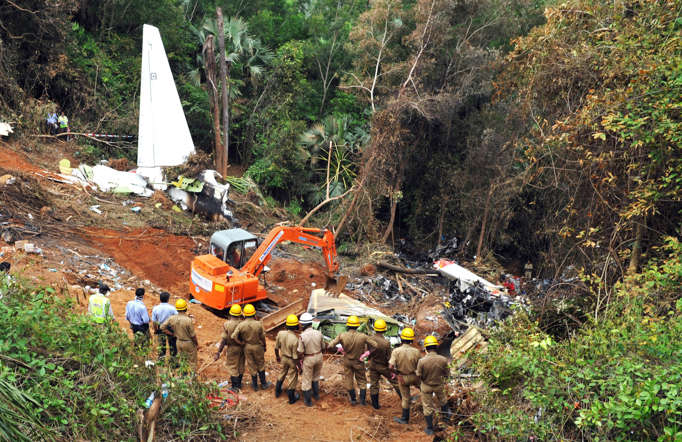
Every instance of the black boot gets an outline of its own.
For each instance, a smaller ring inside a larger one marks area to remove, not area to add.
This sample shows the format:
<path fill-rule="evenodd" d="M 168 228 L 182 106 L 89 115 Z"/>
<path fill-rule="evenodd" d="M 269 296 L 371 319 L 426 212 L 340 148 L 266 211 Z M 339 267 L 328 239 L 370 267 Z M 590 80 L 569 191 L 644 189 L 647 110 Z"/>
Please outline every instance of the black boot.
<path fill-rule="evenodd" d="M 258 377 L 257 375 L 253 375 L 251 376 L 252 382 L 252 387 L 254 391 L 258 391 Z"/>
<path fill-rule="evenodd" d="M 366 389 L 361 389 L 359 394 L 360 404 L 364 406 L 367 405 L 366 402 Z"/>
<path fill-rule="evenodd" d="M 289 400 L 289 404 L 293 404 L 300 399 L 300 395 L 294 390 L 292 389 L 287 390 L 287 392 Z"/>
<path fill-rule="evenodd" d="M 242 384 L 243 374 L 240 374 L 237 379 L 238 379 L 238 387 L 241 391 L 242 387 Z"/>
<path fill-rule="evenodd" d="M 370 394 L 372 406 L 376 409 L 380 409 L 379 400 L 379 395 L 378 393 L 376 394 Z"/>
<path fill-rule="evenodd" d="M 350 399 L 350 404 L 353 406 L 357 405 L 357 403 L 355 391 L 353 388 L 352 390 L 348 390 L 348 392 Z"/>
<path fill-rule="evenodd" d="M 234 376 L 231 376 L 230 379 L 231 385 L 231 389 L 234 391 L 239 391 L 239 378 Z"/>
<path fill-rule="evenodd" d="M 430 416 L 425 416 L 425 418 L 427 426 L 424 431 L 427 435 L 432 435 L 434 434 L 433 421 L 433 415 L 428 415 Z"/>
<path fill-rule="evenodd" d="M 315 400 L 319 400 L 320 399 L 319 394 L 319 381 L 316 381 L 312 382 L 312 395 Z"/>
<path fill-rule="evenodd" d="M 278 380 L 276 383 L 275 388 L 275 397 L 277 398 L 281 395 L 283 382 L 282 380 Z"/>
<path fill-rule="evenodd" d="M 402 424 L 408 424 L 409 422 L 409 408 L 407 409 L 402 409 L 402 417 L 400 418 L 395 417 L 394 420 L 396 422 Z"/>
<path fill-rule="evenodd" d="M 261 388 L 262 389 L 264 390 L 270 388 L 268 387 L 272 386 L 272 383 L 266 381 L 266 375 L 264 370 L 263 370 L 258 373 L 258 374 L 260 378 Z"/>
<path fill-rule="evenodd" d="M 312 391 L 310 390 L 306 390 L 308 391 L 303 391 L 304 400 L 304 404 L 309 407 L 312 407 Z"/>
<path fill-rule="evenodd" d="M 448 406 L 447 405 L 443 405 L 442 407 L 441 405 L 441 418 L 442 422 L 447 423 L 449 423 L 450 417 L 450 410 Z"/>

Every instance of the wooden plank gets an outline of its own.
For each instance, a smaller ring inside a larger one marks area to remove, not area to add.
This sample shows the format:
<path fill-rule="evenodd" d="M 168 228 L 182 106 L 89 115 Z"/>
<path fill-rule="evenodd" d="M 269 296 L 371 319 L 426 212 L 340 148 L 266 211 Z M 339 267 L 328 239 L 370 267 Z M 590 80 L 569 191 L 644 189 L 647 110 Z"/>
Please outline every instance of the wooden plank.
<path fill-rule="evenodd" d="M 305 304 L 304 299 L 300 299 L 262 318 L 263 327 L 267 333 L 284 323 L 285 323 L 288 315 L 292 314 L 299 315 L 305 312 L 306 307 Z"/>

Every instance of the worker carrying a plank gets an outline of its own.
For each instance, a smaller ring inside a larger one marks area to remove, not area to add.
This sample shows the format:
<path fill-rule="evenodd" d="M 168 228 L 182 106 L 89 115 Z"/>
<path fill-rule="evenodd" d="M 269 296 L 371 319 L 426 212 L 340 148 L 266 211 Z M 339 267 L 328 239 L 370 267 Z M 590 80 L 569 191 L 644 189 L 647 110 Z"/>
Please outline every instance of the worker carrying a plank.
<path fill-rule="evenodd" d="M 296 388 L 298 383 L 299 365 L 298 363 L 299 359 L 298 351 L 299 343 L 299 338 L 295 332 L 299 329 L 299 321 L 296 315 L 290 314 L 286 320 L 286 329 L 279 332 L 276 337 L 275 349 L 274 349 L 277 362 L 282 364 L 282 372 L 276 383 L 275 392 L 275 397 L 279 397 L 282 391 L 283 384 L 286 380 L 286 387 L 289 404 L 294 404 L 300 397 L 296 392 Z"/>
<path fill-rule="evenodd" d="M 266 342 L 264 329 L 261 321 L 256 320 L 254 316 L 256 312 L 253 304 L 246 304 L 243 309 L 244 320 L 240 322 L 232 333 L 231 338 L 239 344 L 244 346 L 244 354 L 251 374 L 253 391 L 258 391 L 258 379 L 260 376 L 261 389 L 268 389 L 272 384 L 266 381 L 266 377 L 264 367 L 264 354 L 266 350 Z"/>
<path fill-rule="evenodd" d="M 161 331 L 176 338 L 177 342 L 177 347 L 180 358 L 188 360 L 192 370 L 196 368 L 197 360 L 198 341 L 196 335 L 192 318 L 187 315 L 187 302 L 183 299 L 178 299 L 175 304 L 178 314 L 169 317 L 161 326 Z"/>
<path fill-rule="evenodd" d="M 418 361 L 416 372 L 417 377 L 419 377 L 421 384 L 421 396 L 423 411 L 427 426 L 424 432 L 431 436 L 434 432 L 433 419 L 435 410 L 440 407 L 444 422 L 447 421 L 447 416 L 449 413 L 447 406 L 447 399 L 444 389 L 444 383 L 449 374 L 447 358 L 437 353 L 438 343 L 436 336 L 427 336 L 424 341 L 424 346 L 427 354 Z"/>
<path fill-rule="evenodd" d="M 240 323 L 242 318 L 242 310 L 240 304 L 235 304 L 231 306 L 229 311 L 230 319 L 224 322 L 223 327 L 222 338 L 217 351 L 214 357 L 214 361 L 217 361 L 224 347 L 227 346 L 226 355 L 226 364 L 230 377 L 231 386 L 233 391 L 239 391 L 243 385 L 241 385 L 245 366 L 245 361 L 244 346 L 240 344 L 232 338 L 232 334 Z"/>
<path fill-rule="evenodd" d="M 343 353 L 344 379 L 345 385 L 349 395 L 351 405 L 357 405 L 356 397 L 353 380 L 356 382 L 360 391 L 360 403 L 366 406 L 366 387 L 367 383 L 364 362 L 360 360 L 360 356 L 366 351 L 367 341 L 368 336 L 356 330 L 360 325 L 358 317 L 354 315 L 348 317 L 346 325 L 346 331 L 340 334 L 330 343 L 329 347 L 334 348 L 340 343 L 342 347 L 338 350 Z"/>
<path fill-rule="evenodd" d="M 370 348 L 363 356 L 369 356 L 369 367 L 370 395 L 372 406 L 376 409 L 380 409 L 379 400 L 379 392 L 380 380 L 382 376 L 393 386 L 399 397 L 402 395 L 398 386 L 397 376 L 389 368 L 389 361 L 392 350 L 390 342 L 383 336 L 388 327 L 384 319 L 377 319 L 374 323 L 373 328 L 375 332 L 374 336 L 369 337 L 367 343 Z"/>
<path fill-rule="evenodd" d="M 410 386 L 419 386 L 419 379 L 416 374 L 417 365 L 421 355 L 420 351 L 411 345 L 415 335 L 413 329 L 408 327 L 403 329 L 400 335 L 402 345 L 391 352 L 389 363 L 389 368 L 397 373 L 399 388 L 401 394 L 402 418 L 394 418 L 394 421 L 403 424 L 409 423 L 410 393 Z"/>
<path fill-rule="evenodd" d="M 170 317 L 178 313 L 174 306 L 168 303 L 171 295 L 167 292 L 161 292 L 159 296 L 160 304 L 153 307 L 152 314 L 152 328 L 157 340 L 158 354 L 159 360 L 163 360 L 166 356 L 168 346 L 168 353 L 171 357 L 175 357 L 177 354 L 176 338 L 168 335 L 160 331 L 160 326 Z"/>
<path fill-rule="evenodd" d="M 304 404 L 309 407 L 312 406 L 312 398 L 319 401 L 319 380 L 323 362 L 322 352 L 327 348 L 322 334 L 319 330 L 312 329 L 312 315 L 306 312 L 301 315 L 300 320 L 300 324 L 303 328 L 298 345 L 298 353 L 302 355 L 302 390 L 304 397 Z"/>
<path fill-rule="evenodd" d="M 136 348 L 142 348 L 149 342 L 149 324 L 150 320 L 148 312 L 143 300 L 145 292 L 144 288 L 141 287 L 136 289 L 135 294 L 135 299 L 130 301 L 126 305 L 126 319 L 129 323 L 132 331 Z"/>
<path fill-rule="evenodd" d="M 100 282 L 98 293 L 93 294 L 89 297 L 88 306 L 88 313 L 93 319 L 95 323 L 101 324 L 105 323 L 108 319 L 114 319 L 111 303 L 107 296 L 110 289 L 106 284 Z"/>

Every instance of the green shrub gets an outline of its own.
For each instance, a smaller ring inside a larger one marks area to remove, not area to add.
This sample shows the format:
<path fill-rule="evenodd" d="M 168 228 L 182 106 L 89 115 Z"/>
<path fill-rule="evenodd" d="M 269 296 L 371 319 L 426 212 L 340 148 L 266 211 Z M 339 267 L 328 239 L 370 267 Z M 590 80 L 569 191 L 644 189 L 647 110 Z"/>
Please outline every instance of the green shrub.
<path fill-rule="evenodd" d="M 28 288 L 19 283 L 0 282 L 0 293 L 4 293 L 0 308 L 0 378 L 17 386 L 41 406 L 31 408 L 32 415 L 60 440 L 135 440 L 136 428 L 135 414 L 150 393 L 158 388 L 155 370 L 145 367 L 143 355 L 135 353 L 128 337 L 115 322 L 102 327 L 92 322 L 88 316 L 75 312 L 71 301 L 60 298 L 52 288 Z M 215 385 L 207 385 L 188 378 L 174 377 L 168 373 L 158 376 L 172 386 L 157 428 L 158 439 L 168 440 L 210 435 L 214 439 L 222 436 L 222 423 L 210 410 L 205 396 L 215 390 Z"/>
<path fill-rule="evenodd" d="M 516 440 L 533 436 L 540 440 L 567 439 L 612 440 L 680 440 L 682 434 L 682 305 L 659 302 L 669 296 L 673 286 L 679 293 L 682 249 L 677 240 L 670 239 L 665 247 L 667 259 L 652 264 L 632 281 L 618 287 L 618 297 L 611 304 L 600 322 L 586 324 L 571 338 L 557 343 L 542 332 L 526 314 L 518 314 L 493 333 L 487 354 L 475 356 L 475 366 L 484 381 L 485 389 L 480 396 L 481 410 L 471 418 L 478 431 L 494 438 Z M 661 305 L 673 306 L 662 310 Z"/>

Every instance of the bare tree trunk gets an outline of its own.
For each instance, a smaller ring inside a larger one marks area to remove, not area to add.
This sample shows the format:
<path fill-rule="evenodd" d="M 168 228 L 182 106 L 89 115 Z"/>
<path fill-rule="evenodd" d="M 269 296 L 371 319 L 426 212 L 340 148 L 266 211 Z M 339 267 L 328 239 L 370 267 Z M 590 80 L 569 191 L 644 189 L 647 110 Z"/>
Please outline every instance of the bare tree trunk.
<path fill-rule="evenodd" d="M 476 254 L 476 261 L 480 261 L 483 242 L 485 234 L 486 227 L 487 217 L 489 210 L 490 202 L 494 187 L 491 183 L 486 200 L 482 221 L 481 229 L 478 242 Z"/>
<path fill-rule="evenodd" d="M 632 274 L 636 273 L 639 266 L 641 254 L 641 245 L 643 232 L 646 221 L 645 220 L 636 224 L 635 239 L 634 243 L 633 243 L 631 256 L 628 268 L 628 274 Z"/>
<path fill-rule="evenodd" d="M 228 103 L 227 66 L 225 52 L 224 22 L 221 7 L 217 7 L 218 41 L 220 61 L 220 71 L 222 90 L 222 110 L 224 137 L 224 157 L 219 172 L 224 175 L 226 175 L 229 161 L 229 142 Z"/>
<path fill-rule="evenodd" d="M 440 209 L 439 219 L 438 226 L 438 236 L 437 241 L 436 248 L 440 247 L 441 243 L 441 240 L 443 236 L 444 218 L 445 218 L 447 203 L 448 201 L 444 198 L 441 197 L 442 201 Z"/>
<path fill-rule="evenodd" d="M 214 161 L 216 170 L 221 172 L 221 167 L 223 163 L 224 152 L 221 140 L 220 121 L 220 108 L 218 98 L 219 93 L 216 75 L 215 53 L 214 36 L 208 35 L 204 44 L 203 53 L 204 60 L 208 85 L 210 89 L 208 92 L 209 97 L 209 101 L 213 119 L 215 157 Z"/>

